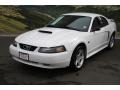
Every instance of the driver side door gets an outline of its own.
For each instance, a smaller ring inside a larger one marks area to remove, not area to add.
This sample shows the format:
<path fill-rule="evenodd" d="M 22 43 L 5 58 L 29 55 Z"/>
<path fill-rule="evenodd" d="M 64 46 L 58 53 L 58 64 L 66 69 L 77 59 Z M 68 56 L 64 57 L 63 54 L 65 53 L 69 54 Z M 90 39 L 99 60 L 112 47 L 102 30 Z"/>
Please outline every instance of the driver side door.
<path fill-rule="evenodd" d="M 105 32 L 103 27 L 102 26 L 101 18 L 99 17 L 95 17 L 93 21 L 93 22 L 90 33 L 90 38 L 89 36 L 90 41 L 90 45 L 89 49 L 90 47 L 89 53 L 91 53 L 100 49 L 103 47 L 103 43 L 105 40 L 105 33 L 107 32 Z"/>

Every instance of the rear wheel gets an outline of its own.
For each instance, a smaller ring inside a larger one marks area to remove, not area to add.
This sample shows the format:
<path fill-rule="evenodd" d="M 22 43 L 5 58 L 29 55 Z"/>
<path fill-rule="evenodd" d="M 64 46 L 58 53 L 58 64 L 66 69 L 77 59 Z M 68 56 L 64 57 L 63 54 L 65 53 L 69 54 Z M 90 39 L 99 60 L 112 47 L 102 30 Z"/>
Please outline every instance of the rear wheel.
<path fill-rule="evenodd" d="M 111 49 L 114 47 L 115 40 L 115 36 L 113 35 L 112 35 L 109 42 L 108 48 Z"/>
<path fill-rule="evenodd" d="M 70 68 L 74 70 L 79 70 L 83 65 L 85 58 L 85 50 L 80 46 L 78 47 L 77 47 L 73 53 L 70 64 Z"/>

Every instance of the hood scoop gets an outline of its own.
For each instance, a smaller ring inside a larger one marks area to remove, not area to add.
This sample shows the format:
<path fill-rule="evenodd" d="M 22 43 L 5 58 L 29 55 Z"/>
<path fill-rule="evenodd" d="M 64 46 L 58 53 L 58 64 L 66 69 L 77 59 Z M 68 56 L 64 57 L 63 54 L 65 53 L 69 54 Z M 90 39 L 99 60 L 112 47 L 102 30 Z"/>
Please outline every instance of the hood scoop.
<path fill-rule="evenodd" d="M 50 31 L 39 30 L 38 32 L 50 34 L 52 34 L 52 32 Z"/>

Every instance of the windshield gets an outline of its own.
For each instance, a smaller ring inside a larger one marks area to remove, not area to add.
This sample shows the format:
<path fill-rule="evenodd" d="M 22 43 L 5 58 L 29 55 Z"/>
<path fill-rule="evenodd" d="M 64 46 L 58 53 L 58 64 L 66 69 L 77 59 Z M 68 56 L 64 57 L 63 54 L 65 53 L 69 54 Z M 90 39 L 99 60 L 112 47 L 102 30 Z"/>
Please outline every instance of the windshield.
<path fill-rule="evenodd" d="M 91 18 L 92 17 L 83 16 L 79 16 L 67 15 L 63 16 L 63 15 L 59 17 L 48 24 L 47 27 L 48 27 L 63 28 L 68 29 L 80 31 L 87 32 L 90 24 Z"/>

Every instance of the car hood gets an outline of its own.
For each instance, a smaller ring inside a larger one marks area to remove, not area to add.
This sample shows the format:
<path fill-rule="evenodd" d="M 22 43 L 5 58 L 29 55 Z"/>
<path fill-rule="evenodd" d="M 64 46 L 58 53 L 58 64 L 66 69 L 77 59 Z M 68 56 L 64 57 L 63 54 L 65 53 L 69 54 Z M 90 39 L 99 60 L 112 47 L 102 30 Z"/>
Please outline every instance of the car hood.
<path fill-rule="evenodd" d="M 59 45 L 63 44 L 63 42 L 69 41 L 75 39 L 79 36 L 82 38 L 84 36 L 85 32 L 81 32 L 73 30 L 58 28 L 45 27 L 43 28 L 42 28 L 30 31 L 20 35 L 15 39 L 17 42 L 31 45 L 44 46 L 48 46 Z"/>

